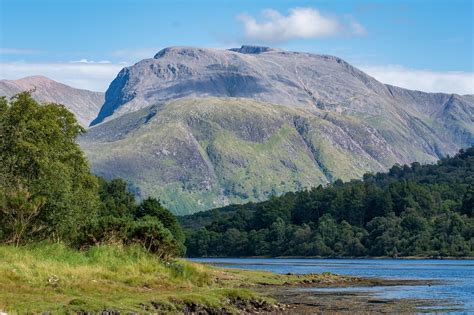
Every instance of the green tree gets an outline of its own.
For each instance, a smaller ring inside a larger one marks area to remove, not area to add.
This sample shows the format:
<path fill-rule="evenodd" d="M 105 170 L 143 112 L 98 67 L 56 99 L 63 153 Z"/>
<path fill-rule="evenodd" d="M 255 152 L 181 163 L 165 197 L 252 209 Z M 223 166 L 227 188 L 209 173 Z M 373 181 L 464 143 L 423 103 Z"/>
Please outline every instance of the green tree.
<path fill-rule="evenodd" d="M 12 243 L 18 246 L 29 232 L 31 233 L 34 221 L 39 214 L 39 210 L 44 204 L 44 199 L 40 197 L 32 198 L 28 191 L 24 189 L 6 190 L 1 187 L 0 198 L 0 210 L 2 227 L 0 228 L 1 232 L 0 237 L 4 237 L 6 243 Z"/>
<path fill-rule="evenodd" d="M 271 251 L 274 256 L 285 254 L 284 253 L 286 249 L 285 243 L 286 245 L 286 228 L 285 221 L 279 217 L 278 217 L 270 227 L 269 230 L 269 234 L 271 241 Z"/>
<path fill-rule="evenodd" d="M 135 196 L 127 190 L 127 184 L 124 180 L 119 178 L 108 181 L 102 178 L 99 178 L 99 194 L 101 201 L 101 208 L 100 215 L 103 216 L 108 216 L 108 215 L 116 217 L 125 216 L 133 216 L 136 210 Z"/>
<path fill-rule="evenodd" d="M 132 243 L 130 242 L 141 244 L 146 250 L 164 258 L 172 256 L 183 255 L 185 250 L 184 245 L 176 240 L 170 231 L 155 217 L 149 216 L 145 216 L 137 220 L 133 221 L 126 243 Z"/>
<path fill-rule="evenodd" d="M 474 216 L 474 185 L 470 185 L 463 197 L 461 208 L 461 213 L 465 214 L 471 217 Z"/>
<path fill-rule="evenodd" d="M 367 224 L 368 236 L 370 247 L 370 253 L 374 256 L 398 256 L 400 244 L 400 236 L 401 232 L 400 223 L 400 219 L 393 214 L 386 217 L 376 217 Z"/>
<path fill-rule="evenodd" d="M 166 228 L 170 230 L 175 239 L 180 243 L 184 243 L 185 237 L 184 233 L 177 219 L 169 210 L 162 206 L 159 200 L 149 197 L 141 202 L 137 209 L 135 213 L 135 217 L 139 219 L 145 216 L 150 216 L 158 219 Z"/>
<path fill-rule="evenodd" d="M 336 222 L 332 215 L 328 214 L 324 214 L 320 219 L 318 223 L 318 226 L 317 230 L 318 234 L 322 237 L 324 244 L 330 248 L 332 248 L 335 244 L 338 233 L 338 227 Z"/>
<path fill-rule="evenodd" d="M 187 255 L 191 257 L 204 257 L 209 256 L 209 252 L 210 234 L 204 226 L 198 230 L 194 231 L 190 231 L 186 236 L 187 246 Z"/>
<path fill-rule="evenodd" d="M 6 219 L 12 214 L 7 211 L 16 211 L 20 208 L 29 209 L 37 208 L 38 213 L 29 219 L 30 233 L 22 233 L 23 242 L 30 238 L 59 240 L 73 242 L 81 228 L 88 225 L 95 216 L 99 203 L 97 192 L 97 179 L 90 173 L 87 160 L 75 141 L 77 136 L 84 131 L 75 118 L 64 106 L 56 104 L 38 104 L 27 91 L 14 96 L 9 102 L 4 99 L 0 100 L 0 184 L 3 204 L 11 204 L 21 191 L 26 191 L 28 197 L 23 196 L 24 205 L 19 205 L 2 210 L 1 224 L 7 224 Z M 42 200 L 41 206 L 30 204 L 34 200 Z"/>
<path fill-rule="evenodd" d="M 234 228 L 229 228 L 223 235 L 223 244 L 226 249 L 226 255 L 236 257 L 244 255 L 246 250 L 248 240 L 246 232 L 242 232 Z"/>

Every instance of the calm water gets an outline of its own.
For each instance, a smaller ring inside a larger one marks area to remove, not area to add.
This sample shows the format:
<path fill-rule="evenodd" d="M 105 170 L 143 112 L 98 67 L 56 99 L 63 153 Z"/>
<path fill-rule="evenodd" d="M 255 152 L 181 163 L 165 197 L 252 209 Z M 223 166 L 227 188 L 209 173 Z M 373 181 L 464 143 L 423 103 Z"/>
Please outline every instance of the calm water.
<path fill-rule="evenodd" d="M 411 298 L 434 299 L 447 299 L 463 308 L 466 314 L 474 314 L 474 260 L 392 260 L 370 259 L 264 259 L 205 258 L 192 260 L 196 261 L 210 263 L 231 268 L 248 269 L 260 269 L 280 273 L 300 273 L 298 274 L 329 272 L 345 275 L 399 279 L 430 279 L 446 281 L 444 284 L 429 286 L 406 286 L 341 289 L 337 288 L 311 289 L 316 291 L 343 291 L 351 290 L 369 292 L 381 298 Z"/>

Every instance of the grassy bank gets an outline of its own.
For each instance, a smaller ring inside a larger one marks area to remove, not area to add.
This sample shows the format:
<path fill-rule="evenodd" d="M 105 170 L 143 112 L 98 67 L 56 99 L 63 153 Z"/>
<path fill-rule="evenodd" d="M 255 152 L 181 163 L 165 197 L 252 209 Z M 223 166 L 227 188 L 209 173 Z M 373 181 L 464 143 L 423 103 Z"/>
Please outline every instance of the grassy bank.
<path fill-rule="evenodd" d="M 249 290 L 236 287 L 240 282 L 236 276 L 202 265 L 179 260 L 167 262 L 157 260 L 154 256 L 148 254 L 138 247 L 97 246 L 81 252 L 70 249 L 62 245 L 41 245 L 18 248 L 0 245 L 0 310 L 10 313 L 43 312 L 87 311 L 91 312 L 104 310 L 131 311 L 161 310 L 169 312 L 203 308 L 223 309 L 236 312 L 238 307 L 245 307 L 245 303 L 258 303 L 271 305 L 274 301 L 263 298 Z M 235 285 L 228 285 L 225 279 L 230 279 Z"/>
<path fill-rule="evenodd" d="M 181 313 L 185 312 L 220 313 L 224 312 L 231 313 L 265 311 L 270 311 L 283 307 L 267 295 L 273 291 L 295 286 L 328 287 L 416 284 L 416 281 L 401 281 L 340 276 L 328 273 L 319 274 L 297 275 L 290 274 L 284 275 L 261 271 L 249 271 L 234 269 L 219 268 L 178 259 L 167 261 L 160 260 L 144 251 L 141 247 L 103 246 L 95 246 L 83 251 L 74 250 L 60 244 L 50 244 L 44 243 L 19 248 L 0 244 L 0 310 L 12 314 L 52 312 L 53 313 L 113 311 L 122 313 L 137 312 Z"/>
<path fill-rule="evenodd" d="M 96 312 L 104 310 L 126 312 L 136 312 L 153 311 L 173 313 L 187 311 L 226 311 L 232 313 L 243 311 L 271 310 L 277 306 L 275 300 L 257 293 L 254 289 L 269 286 L 316 284 L 327 285 L 352 283 L 355 279 L 328 274 L 299 276 L 295 275 L 280 275 L 262 271 L 248 271 L 219 268 L 178 259 L 169 261 L 163 261 L 144 251 L 141 247 L 103 246 L 95 246 L 83 251 L 74 250 L 60 244 L 45 243 L 21 247 L 0 245 L 0 310 L 11 314 L 31 312 Z"/>

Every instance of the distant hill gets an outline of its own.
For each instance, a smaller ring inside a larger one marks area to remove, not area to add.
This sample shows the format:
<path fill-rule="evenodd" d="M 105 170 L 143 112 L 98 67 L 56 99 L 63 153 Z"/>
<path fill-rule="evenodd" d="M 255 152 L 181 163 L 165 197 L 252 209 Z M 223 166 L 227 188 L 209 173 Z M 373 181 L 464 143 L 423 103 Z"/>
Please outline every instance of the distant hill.
<path fill-rule="evenodd" d="M 87 135 L 79 140 L 89 158 L 93 171 L 108 178 L 124 177 L 138 195 L 159 197 L 174 213 L 185 214 L 233 203 L 264 200 L 271 196 L 341 179 L 359 178 L 365 173 L 385 170 L 396 163 L 431 162 L 474 144 L 474 102 L 471 96 L 414 91 L 383 84 L 337 57 L 279 50 L 266 47 L 244 46 L 229 50 L 186 47 L 172 47 L 163 49 L 154 56 L 122 70 L 107 90 L 104 104 Z"/>
<path fill-rule="evenodd" d="M 0 96 L 10 97 L 20 92 L 27 90 L 34 90 L 32 96 L 37 100 L 41 102 L 50 102 L 59 103 L 65 105 L 69 110 L 75 114 L 80 124 L 85 127 L 89 126 L 90 122 L 95 118 L 104 101 L 104 93 L 100 92 L 95 92 L 81 89 L 77 89 L 55 81 L 43 76 L 31 76 L 16 80 L 0 80 Z"/>

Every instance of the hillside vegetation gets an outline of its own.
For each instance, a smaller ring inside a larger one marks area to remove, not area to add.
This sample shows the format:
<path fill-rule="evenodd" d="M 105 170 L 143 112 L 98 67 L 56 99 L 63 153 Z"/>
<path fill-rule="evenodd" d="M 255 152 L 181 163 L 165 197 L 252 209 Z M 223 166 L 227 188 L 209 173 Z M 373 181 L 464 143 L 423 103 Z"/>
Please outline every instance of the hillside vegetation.
<path fill-rule="evenodd" d="M 271 196 L 331 182 L 338 178 L 344 180 L 361 177 L 366 172 L 383 170 L 398 162 L 398 156 L 379 132 L 358 119 L 320 111 L 311 111 L 269 104 L 246 99 L 219 98 L 183 99 L 153 106 L 127 114 L 92 128 L 77 140 L 87 155 L 94 173 L 107 178 L 121 177 L 133 184 L 134 191 L 143 198 L 150 196 L 158 197 L 174 214 L 183 215 L 229 204 L 266 200 Z M 406 139 L 409 134 L 391 141 L 398 146 L 410 148 L 414 160 L 435 160 Z"/>
<path fill-rule="evenodd" d="M 367 174 L 360 180 L 353 180 L 345 183 L 339 180 L 327 187 L 319 186 L 311 189 L 272 198 L 265 202 L 234 205 L 181 218 L 181 222 L 187 229 L 187 255 L 192 256 L 409 256 L 453 256 L 458 257 L 474 255 L 474 147 L 461 151 L 453 157 L 444 158 L 435 164 L 421 165 L 417 163 L 401 166 L 396 164 L 387 173 Z"/>
<path fill-rule="evenodd" d="M 104 93 L 74 88 L 70 86 L 60 83 L 43 76 L 30 76 L 15 80 L 0 80 L 0 95 L 9 98 L 23 91 L 30 91 L 33 98 L 40 103 L 55 103 L 64 104 L 66 108 L 74 114 L 79 124 L 84 127 L 89 126 L 90 122 L 95 118 L 104 102 Z"/>

